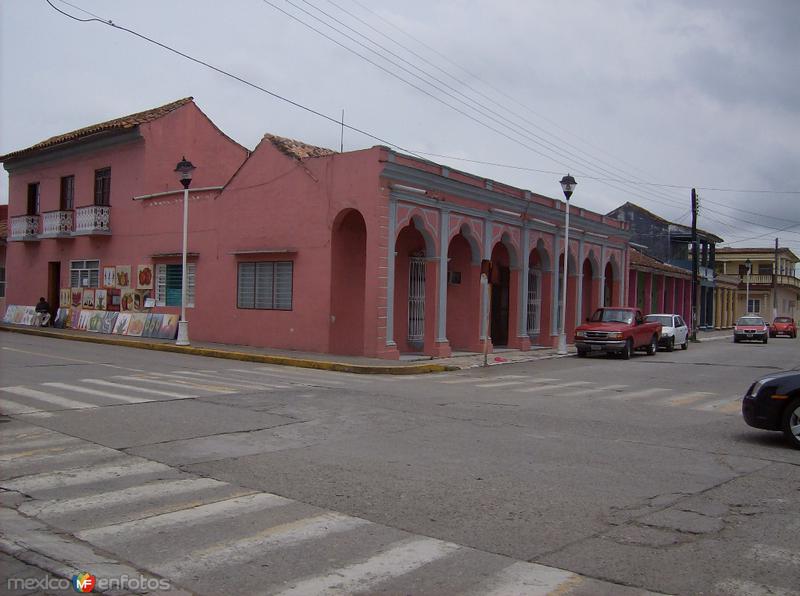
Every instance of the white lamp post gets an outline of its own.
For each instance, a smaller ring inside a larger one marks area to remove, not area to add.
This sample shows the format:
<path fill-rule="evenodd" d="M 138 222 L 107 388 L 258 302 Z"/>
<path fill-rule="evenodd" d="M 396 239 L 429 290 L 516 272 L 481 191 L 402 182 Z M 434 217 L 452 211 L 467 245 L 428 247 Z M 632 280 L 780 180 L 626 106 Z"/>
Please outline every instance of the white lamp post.
<path fill-rule="evenodd" d="M 560 329 L 557 354 L 562 355 L 567 354 L 566 325 L 567 295 L 568 273 L 569 228 L 569 201 L 577 184 L 575 180 L 571 175 L 567 174 L 560 181 L 566 200 L 565 209 L 564 257 L 563 268 L 563 282 L 561 302 Z"/>
<path fill-rule="evenodd" d="M 179 173 L 179 179 L 184 188 L 183 205 L 183 227 L 182 250 L 182 277 L 181 300 L 181 314 L 178 326 L 178 331 L 176 345 L 182 346 L 186 346 L 190 345 L 188 330 L 188 321 L 186 320 L 187 274 L 187 252 L 188 230 L 188 199 L 189 189 L 192 179 L 192 172 L 196 167 L 183 156 L 181 161 L 176 166 L 175 172 Z"/>
<path fill-rule="evenodd" d="M 746 295 L 745 314 L 750 314 L 749 301 L 749 295 L 750 277 L 752 265 L 751 260 L 748 258 L 745 263 L 747 275 L 746 284 Z"/>

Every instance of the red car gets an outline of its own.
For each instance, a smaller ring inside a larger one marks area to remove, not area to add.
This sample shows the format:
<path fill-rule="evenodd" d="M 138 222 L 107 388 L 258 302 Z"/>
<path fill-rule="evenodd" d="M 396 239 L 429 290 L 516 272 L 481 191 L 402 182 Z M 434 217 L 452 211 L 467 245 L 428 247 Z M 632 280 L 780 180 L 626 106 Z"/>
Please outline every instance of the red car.
<path fill-rule="evenodd" d="M 767 324 L 761 317 L 753 315 L 747 315 L 738 319 L 735 324 L 733 343 L 738 343 L 745 340 L 749 341 L 756 340 L 761 341 L 766 344 L 768 342 L 769 328 Z"/>
<path fill-rule="evenodd" d="M 776 317 L 770 326 L 769 331 L 769 335 L 774 338 L 778 335 L 787 335 L 792 338 L 797 338 L 797 325 L 793 318 L 789 317 Z"/>

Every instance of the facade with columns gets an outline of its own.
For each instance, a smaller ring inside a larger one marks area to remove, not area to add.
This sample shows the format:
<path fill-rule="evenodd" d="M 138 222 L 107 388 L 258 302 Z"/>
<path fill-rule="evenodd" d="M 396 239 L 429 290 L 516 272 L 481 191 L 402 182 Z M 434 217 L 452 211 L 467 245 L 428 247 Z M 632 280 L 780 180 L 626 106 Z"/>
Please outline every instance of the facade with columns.
<path fill-rule="evenodd" d="M 691 271 L 661 262 L 631 247 L 631 261 L 628 286 L 629 290 L 628 305 L 638 308 L 645 314 L 656 313 L 671 313 L 678 314 L 687 322 L 691 320 Z"/>
<path fill-rule="evenodd" d="M 149 266 L 168 273 L 155 288 L 156 312 L 175 313 L 179 307 L 182 189 L 172 169 L 182 155 L 196 164 L 195 180 L 189 190 L 189 339 L 285 349 L 394 358 L 407 351 L 443 357 L 455 351 L 481 351 L 488 333 L 492 345 L 523 349 L 557 343 L 562 272 L 568 267 L 566 329 L 569 341 L 576 325 L 600 305 L 625 305 L 629 264 L 627 223 L 572 206 L 568 252 L 564 254 L 565 202 L 398 153 L 383 146 L 341 153 L 268 134 L 252 152 L 225 137 L 189 98 L 163 107 L 77 130 L 3 157 L 10 174 L 10 213 L 13 225 L 9 253 L 9 304 L 35 304 L 40 295 L 55 296 L 74 279 L 91 287 L 102 287 L 105 268 Z M 64 180 L 74 180 L 74 210 L 106 213 L 102 227 L 85 233 L 63 196 Z M 99 207 L 91 204 L 93 179 L 97 198 L 98 171 L 113 182 Z M 493 262 L 492 290 L 485 297 L 479 276 L 483 259 Z M 64 225 L 52 232 L 53 213 Z M 572 202 L 582 202 L 579 189 Z"/>

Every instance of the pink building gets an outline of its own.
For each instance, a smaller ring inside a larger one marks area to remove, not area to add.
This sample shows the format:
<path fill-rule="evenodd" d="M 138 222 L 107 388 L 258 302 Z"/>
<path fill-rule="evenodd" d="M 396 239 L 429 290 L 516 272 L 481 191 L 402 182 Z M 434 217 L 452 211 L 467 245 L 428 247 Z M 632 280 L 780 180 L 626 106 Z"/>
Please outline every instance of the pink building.
<path fill-rule="evenodd" d="M 190 190 L 188 312 L 191 339 L 298 350 L 395 358 L 406 351 L 442 356 L 456 350 L 479 351 L 487 325 L 494 346 L 553 345 L 557 338 L 559 289 L 563 267 L 563 202 L 404 155 L 382 146 L 343 154 L 268 134 L 251 154 L 220 132 L 189 99 L 63 135 L 1 157 L 10 176 L 9 304 L 32 304 L 45 292 L 55 304 L 58 289 L 85 283 L 102 287 L 104 267 L 154 267 L 156 312 L 179 312 L 182 190 L 172 169 L 184 154 L 197 167 Z M 572 208 L 568 270 L 567 334 L 599 304 L 624 305 L 629 265 L 627 225 L 594 212 Z M 483 316 L 480 274 L 482 260 L 493 261 L 493 280 L 488 318 Z"/>

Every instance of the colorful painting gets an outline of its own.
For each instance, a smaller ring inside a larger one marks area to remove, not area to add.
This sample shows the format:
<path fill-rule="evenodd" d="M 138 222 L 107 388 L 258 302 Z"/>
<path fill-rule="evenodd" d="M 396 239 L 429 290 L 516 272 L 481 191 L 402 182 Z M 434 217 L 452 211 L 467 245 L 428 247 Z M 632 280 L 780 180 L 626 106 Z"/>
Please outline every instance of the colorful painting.
<path fill-rule="evenodd" d="M 150 314 L 148 321 L 149 327 L 150 328 L 146 327 L 146 336 L 153 338 L 158 338 L 160 331 L 163 319 L 163 314 Z"/>
<path fill-rule="evenodd" d="M 137 293 L 133 290 L 128 288 L 124 288 L 121 293 L 120 304 L 120 310 L 123 312 L 134 312 L 134 298 Z"/>
<path fill-rule="evenodd" d="M 107 290 L 103 289 L 96 289 L 95 292 L 95 301 L 94 305 L 96 310 L 107 310 L 108 303 L 108 299 Z"/>
<path fill-rule="evenodd" d="M 147 314 L 141 313 L 131 314 L 131 319 L 127 330 L 125 335 L 140 337 L 143 333 L 147 317 Z"/>
<path fill-rule="evenodd" d="M 80 316 L 79 318 L 78 329 L 82 331 L 87 331 L 94 312 L 93 310 L 81 310 Z"/>
<path fill-rule="evenodd" d="M 70 308 L 70 325 L 72 329 L 78 329 L 79 325 L 80 316 L 80 312 L 81 312 L 79 308 L 74 308 Z"/>
<path fill-rule="evenodd" d="M 72 295 L 71 302 L 71 306 L 74 307 L 79 308 L 82 303 L 83 293 L 83 289 L 79 287 L 75 287 L 71 289 Z"/>
<path fill-rule="evenodd" d="M 162 318 L 162 322 L 158 337 L 164 339 L 174 339 L 177 337 L 178 315 L 164 314 Z"/>
<path fill-rule="evenodd" d="M 122 335 L 126 333 L 131 319 L 131 313 L 119 313 L 114 326 L 113 333 L 116 334 Z"/>
<path fill-rule="evenodd" d="M 12 323 L 16 312 L 18 307 L 15 305 L 9 305 L 7 308 L 3 318 L 3 323 Z"/>
<path fill-rule="evenodd" d="M 98 311 L 94 311 L 91 316 L 87 330 L 91 332 L 100 332 L 101 330 L 103 321 L 105 317 L 105 313 Z"/>
<path fill-rule="evenodd" d="M 139 265 L 137 272 L 137 289 L 153 289 L 153 278 L 154 278 L 152 265 Z"/>
<path fill-rule="evenodd" d="M 116 288 L 116 267 L 104 267 L 103 272 L 103 286 L 106 288 Z"/>
<path fill-rule="evenodd" d="M 95 291 L 93 288 L 84 288 L 82 294 L 82 300 L 81 305 L 83 309 L 94 309 Z"/>
<path fill-rule="evenodd" d="M 59 294 L 59 308 L 68 308 L 71 304 L 71 288 L 61 288 Z"/>
<path fill-rule="evenodd" d="M 62 329 L 65 328 L 69 325 L 69 318 L 70 312 L 69 308 L 59 308 L 57 311 L 56 316 L 53 322 L 53 327 Z M 67 294 L 69 297 L 69 289 Z"/>
<path fill-rule="evenodd" d="M 114 312 L 106 312 L 103 321 L 101 329 L 101 333 L 109 334 L 113 333 L 115 324 L 117 319 L 118 313 Z"/>
<path fill-rule="evenodd" d="M 131 266 L 118 266 L 115 268 L 116 272 L 116 286 L 119 288 L 127 288 L 131 287 Z"/>

